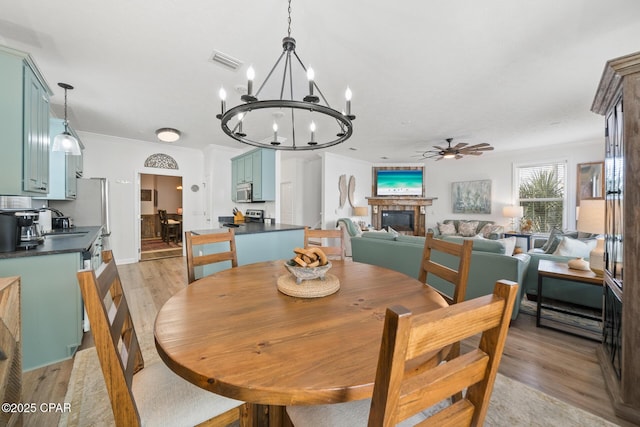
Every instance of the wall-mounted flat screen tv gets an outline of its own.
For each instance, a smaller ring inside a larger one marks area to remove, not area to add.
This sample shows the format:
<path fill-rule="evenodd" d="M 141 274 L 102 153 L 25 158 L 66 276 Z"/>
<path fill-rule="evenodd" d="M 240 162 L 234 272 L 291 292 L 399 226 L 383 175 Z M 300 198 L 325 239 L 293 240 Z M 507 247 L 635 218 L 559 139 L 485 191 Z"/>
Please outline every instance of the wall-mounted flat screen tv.
<path fill-rule="evenodd" d="M 416 168 L 414 169 L 378 169 L 375 176 L 376 188 L 376 196 L 423 196 L 423 168 Z"/>

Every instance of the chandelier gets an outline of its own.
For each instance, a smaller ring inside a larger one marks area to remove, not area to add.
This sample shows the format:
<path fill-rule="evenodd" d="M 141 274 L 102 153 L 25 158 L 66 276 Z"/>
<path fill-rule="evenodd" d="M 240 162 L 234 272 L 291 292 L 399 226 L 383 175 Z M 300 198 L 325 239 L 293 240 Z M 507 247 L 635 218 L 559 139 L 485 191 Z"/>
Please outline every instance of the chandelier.
<path fill-rule="evenodd" d="M 353 133 L 352 121 L 356 118 L 351 113 L 351 90 L 347 87 L 345 93 L 345 111 L 339 111 L 331 107 L 316 82 L 314 70 L 304 64 L 296 52 L 296 40 L 291 37 L 291 0 L 288 1 L 288 35 L 282 39 L 283 50 L 257 91 L 253 93 L 255 71 L 251 65 L 247 71 L 247 91 L 239 98 L 244 102 L 230 109 L 225 108 L 227 94 L 224 88 L 220 88 L 221 112 L 216 117 L 221 120 L 221 127 L 225 134 L 238 141 L 256 147 L 284 150 L 311 150 L 325 148 L 339 144 L 347 140 Z M 270 82 L 279 65 L 283 65 L 281 77 L 278 81 Z M 270 99 L 260 99 L 261 94 L 270 90 Z M 302 99 L 295 99 L 294 95 L 304 94 Z"/>

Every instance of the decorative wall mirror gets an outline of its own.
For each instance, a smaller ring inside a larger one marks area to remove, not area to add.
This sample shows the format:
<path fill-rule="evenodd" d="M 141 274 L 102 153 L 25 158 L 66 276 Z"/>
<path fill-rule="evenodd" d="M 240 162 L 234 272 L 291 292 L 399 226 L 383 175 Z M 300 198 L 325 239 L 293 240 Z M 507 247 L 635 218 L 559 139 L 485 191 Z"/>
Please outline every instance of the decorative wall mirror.
<path fill-rule="evenodd" d="M 577 181 L 576 206 L 580 206 L 580 200 L 593 199 L 604 199 L 604 162 L 592 162 L 588 163 L 582 163 L 577 165 Z"/>

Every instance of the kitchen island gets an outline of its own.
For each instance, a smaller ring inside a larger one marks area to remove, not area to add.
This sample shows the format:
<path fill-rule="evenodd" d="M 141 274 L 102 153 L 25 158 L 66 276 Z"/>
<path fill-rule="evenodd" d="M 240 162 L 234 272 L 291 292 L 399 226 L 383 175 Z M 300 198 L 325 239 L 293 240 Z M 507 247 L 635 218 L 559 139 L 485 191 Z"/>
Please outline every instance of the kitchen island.
<path fill-rule="evenodd" d="M 21 280 L 22 368 L 26 371 L 71 358 L 81 343 L 83 331 L 82 325 L 83 315 L 81 296 L 76 276 L 77 271 L 83 268 L 87 259 L 91 259 L 91 264 L 100 263 L 99 256 L 102 244 L 102 226 L 82 227 L 60 230 L 44 237 L 43 243 L 32 249 L 0 253 L 0 277 L 20 276 Z"/>
<path fill-rule="evenodd" d="M 244 223 L 234 227 L 238 265 L 243 265 L 258 262 L 293 258 L 293 248 L 304 246 L 304 226 L 284 224 Z M 230 263 L 225 262 L 196 268 L 196 277 L 202 277 L 230 267 Z M 204 254 L 225 250 L 223 244 L 203 245 L 199 250 Z M 191 232 L 198 235 L 225 232 L 229 231 L 227 227 L 203 230 L 194 230 Z"/>

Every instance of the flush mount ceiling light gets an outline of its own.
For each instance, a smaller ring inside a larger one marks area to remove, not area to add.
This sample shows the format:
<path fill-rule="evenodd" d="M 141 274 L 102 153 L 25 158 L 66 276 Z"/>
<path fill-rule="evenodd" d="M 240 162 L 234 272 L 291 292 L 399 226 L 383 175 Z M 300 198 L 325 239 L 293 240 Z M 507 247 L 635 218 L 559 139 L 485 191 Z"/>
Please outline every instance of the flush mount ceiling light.
<path fill-rule="evenodd" d="M 161 128 L 155 131 L 157 137 L 160 141 L 167 142 L 175 142 L 180 138 L 181 134 L 177 129 L 169 128 Z"/>
<path fill-rule="evenodd" d="M 295 51 L 296 41 L 291 36 L 291 0 L 288 1 L 288 35 L 282 41 L 283 50 L 258 90 L 253 94 L 254 69 L 250 66 L 247 71 L 247 93 L 241 96 L 243 103 L 227 110 L 226 105 L 227 94 L 224 88 L 220 88 L 221 112 L 216 117 L 221 120 L 221 128 L 228 136 L 243 143 L 257 147 L 285 150 L 311 150 L 324 148 L 339 144 L 351 137 L 353 130 L 352 121 L 356 118 L 351 113 L 351 90 L 347 87 L 345 94 L 346 104 L 344 112 L 332 109 L 316 82 L 314 70 L 304 64 Z M 284 57 L 282 76 L 279 86 L 277 81 L 270 86 L 269 81 Z M 294 93 L 305 94 L 301 101 L 294 99 Z M 258 99 L 263 91 L 267 92 L 264 100 Z M 298 138 L 302 135 L 303 142 L 299 143 Z"/>
<path fill-rule="evenodd" d="M 69 132 L 67 116 L 67 90 L 73 90 L 74 87 L 65 83 L 58 83 L 58 86 L 64 89 L 64 132 L 55 136 L 53 144 L 52 151 L 62 151 L 71 155 L 78 156 L 82 155 L 78 140 Z"/>

